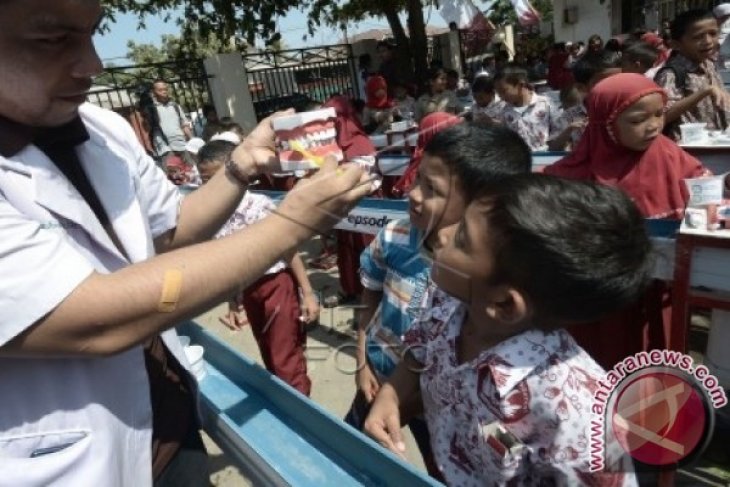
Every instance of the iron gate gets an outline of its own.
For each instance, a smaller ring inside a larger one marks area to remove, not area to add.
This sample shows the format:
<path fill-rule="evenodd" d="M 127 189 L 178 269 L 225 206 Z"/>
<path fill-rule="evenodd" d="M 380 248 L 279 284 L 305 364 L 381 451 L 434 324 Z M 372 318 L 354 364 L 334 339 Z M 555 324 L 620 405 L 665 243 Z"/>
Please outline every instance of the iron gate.
<path fill-rule="evenodd" d="M 211 99 L 207 76 L 202 59 L 183 59 L 163 62 L 121 67 L 107 67 L 101 75 L 97 76 L 87 98 L 89 102 L 124 114 L 135 108 L 143 91 L 149 89 L 155 80 L 162 79 L 167 82 L 171 97 L 188 113 L 198 112 L 206 103 L 210 103 Z"/>
<path fill-rule="evenodd" d="M 293 107 L 299 110 L 305 110 L 313 103 L 320 103 L 332 96 L 338 94 L 354 97 L 357 92 L 357 69 L 350 44 L 343 44 L 310 48 L 242 54 L 248 77 L 247 82 L 253 101 L 258 120 L 278 110 Z"/>

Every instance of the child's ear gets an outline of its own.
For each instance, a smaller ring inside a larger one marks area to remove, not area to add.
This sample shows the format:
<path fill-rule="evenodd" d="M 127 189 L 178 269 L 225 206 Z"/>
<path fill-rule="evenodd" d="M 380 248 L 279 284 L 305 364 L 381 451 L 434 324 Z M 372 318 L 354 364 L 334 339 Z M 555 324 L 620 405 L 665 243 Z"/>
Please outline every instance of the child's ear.
<path fill-rule="evenodd" d="M 493 292 L 486 306 L 486 312 L 489 317 L 494 320 L 509 325 L 516 325 L 522 322 L 527 318 L 530 311 L 527 301 L 522 293 L 513 287 L 505 286 L 498 286 Z"/>

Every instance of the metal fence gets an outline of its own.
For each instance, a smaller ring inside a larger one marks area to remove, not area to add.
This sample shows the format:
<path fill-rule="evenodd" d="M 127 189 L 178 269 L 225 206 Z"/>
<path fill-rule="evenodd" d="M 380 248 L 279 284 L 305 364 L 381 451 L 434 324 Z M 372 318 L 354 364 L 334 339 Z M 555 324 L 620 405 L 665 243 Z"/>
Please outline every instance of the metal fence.
<path fill-rule="evenodd" d="M 87 98 L 89 102 L 122 113 L 128 112 L 135 107 L 139 100 L 140 93 L 151 88 L 152 83 L 158 79 L 166 80 L 169 88 L 170 97 L 174 100 L 188 113 L 196 112 L 211 100 L 207 74 L 202 60 L 196 59 L 186 59 L 131 66 L 105 68 L 104 72 L 95 79 L 94 84 Z"/>
<path fill-rule="evenodd" d="M 301 49 L 247 53 L 242 55 L 248 77 L 247 81 L 252 97 L 257 116 L 260 119 L 280 109 L 292 106 L 298 109 L 306 109 L 311 102 L 322 102 L 336 94 L 355 96 L 358 91 L 356 66 L 352 51 L 352 47 L 348 44 Z"/>

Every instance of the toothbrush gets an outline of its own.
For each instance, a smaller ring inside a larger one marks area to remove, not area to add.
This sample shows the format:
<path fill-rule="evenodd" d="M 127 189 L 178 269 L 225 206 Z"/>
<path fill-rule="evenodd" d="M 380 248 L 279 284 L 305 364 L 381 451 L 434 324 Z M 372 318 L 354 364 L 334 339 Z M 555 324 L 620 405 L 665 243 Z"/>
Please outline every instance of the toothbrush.
<path fill-rule="evenodd" d="M 324 163 L 324 157 L 315 155 L 310 151 L 303 146 L 298 140 L 291 140 L 290 145 L 291 149 L 302 154 L 303 157 L 309 160 L 319 167 L 322 167 Z"/>

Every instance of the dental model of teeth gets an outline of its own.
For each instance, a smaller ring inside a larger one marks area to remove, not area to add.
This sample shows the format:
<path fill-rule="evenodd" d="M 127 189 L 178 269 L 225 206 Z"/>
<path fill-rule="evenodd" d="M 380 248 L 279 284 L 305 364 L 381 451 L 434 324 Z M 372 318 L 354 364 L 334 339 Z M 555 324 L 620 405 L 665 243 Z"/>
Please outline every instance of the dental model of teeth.
<path fill-rule="evenodd" d="M 281 146 L 282 150 L 299 150 L 294 148 L 292 144 L 296 143 L 300 147 L 307 149 L 318 147 L 324 147 L 336 143 L 336 131 L 334 127 L 329 129 L 312 133 L 308 133 L 294 139 L 284 140 L 281 141 Z"/>
<path fill-rule="evenodd" d="M 336 140 L 337 132 L 335 126 L 336 112 L 332 108 L 295 114 L 290 116 L 279 117 L 272 120 L 272 125 L 278 140 L 279 157 L 283 171 L 310 170 L 320 168 L 326 157 L 330 156 L 334 157 L 339 161 L 343 160 L 344 156 Z"/>

